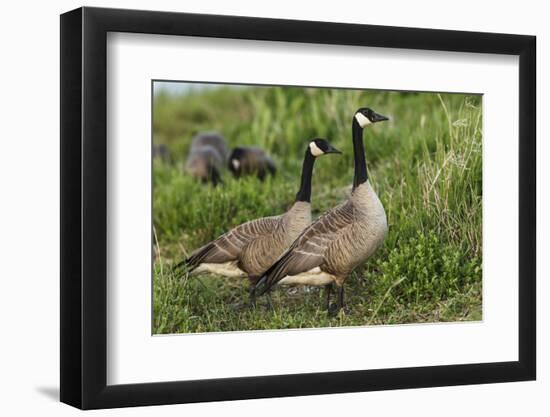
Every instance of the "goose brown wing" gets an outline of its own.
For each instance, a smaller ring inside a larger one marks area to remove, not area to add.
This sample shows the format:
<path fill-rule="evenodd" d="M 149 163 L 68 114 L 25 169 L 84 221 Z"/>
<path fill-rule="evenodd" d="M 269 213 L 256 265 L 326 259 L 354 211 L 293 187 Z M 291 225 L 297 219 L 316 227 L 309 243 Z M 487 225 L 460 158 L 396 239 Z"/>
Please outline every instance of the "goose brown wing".
<path fill-rule="evenodd" d="M 325 255 L 329 247 L 337 238 L 340 234 L 353 225 L 353 205 L 349 201 L 334 208 L 320 217 L 303 231 L 301 235 L 297 238 L 291 246 L 279 259 L 275 264 L 270 267 L 258 284 L 258 291 L 260 294 L 266 291 L 286 276 L 290 276 L 305 272 L 322 265 L 325 260 Z"/>
<path fill-rule="evenodd" d="M 274 216 L 253 220 L 242 224 L 196 250 L 184 261 L 177 265 L 176 268 L 185 264 L 192 270 L 202 263 L 221 263 L 236 260 L 243 249 L 257 238 L 273 233 L 280 226 L 281 216 Z"/>

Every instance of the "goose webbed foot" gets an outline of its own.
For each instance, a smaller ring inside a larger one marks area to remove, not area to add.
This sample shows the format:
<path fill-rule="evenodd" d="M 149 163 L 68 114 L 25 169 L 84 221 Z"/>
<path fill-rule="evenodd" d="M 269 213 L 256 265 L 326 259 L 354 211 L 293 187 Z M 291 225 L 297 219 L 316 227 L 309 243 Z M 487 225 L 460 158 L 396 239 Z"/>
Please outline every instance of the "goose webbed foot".
<path fill-rule="evenodd" d="M 332 303 L 328 309 L 327 308 L 328 316 L 330 317 L 334 317 L 338 315 L 341 310 L 345 315 L 347 315 L 351 313 L 351 309 L 347 306 L 346 306 L 339 308 L 336 303 Z"/>
<path fill-rule="evenodd" d="M 338 314 L 339 308 L 334 302 L 327 307 L 328 316 L 330 317 L 334 317 Z"/>

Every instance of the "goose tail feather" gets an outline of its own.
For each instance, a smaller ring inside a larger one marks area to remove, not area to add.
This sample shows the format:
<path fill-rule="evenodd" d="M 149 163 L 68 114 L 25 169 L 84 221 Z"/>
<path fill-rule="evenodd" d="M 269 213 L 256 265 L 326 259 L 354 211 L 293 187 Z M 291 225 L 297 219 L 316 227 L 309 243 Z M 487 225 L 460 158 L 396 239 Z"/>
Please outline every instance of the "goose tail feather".
<path fill-rule="evenodd" d="M 186 266 L 188 272 L 192 271 L 198 267 L 208 255 L 214 246 L 214 243 L 209 243 L 197 251 L 187 258 L 180 262 L 175 265 L 172 269 L 175 272 L 182 268 L 182 267 Z"/>
<path fill-rule="evenodd" d="M 267 275 L 264 275 L 257 283 L 254 288 L 254 291 L 257 296 L 261 296 L 269 290 L 271 286 L 269 285 L 268 284 Z"/>

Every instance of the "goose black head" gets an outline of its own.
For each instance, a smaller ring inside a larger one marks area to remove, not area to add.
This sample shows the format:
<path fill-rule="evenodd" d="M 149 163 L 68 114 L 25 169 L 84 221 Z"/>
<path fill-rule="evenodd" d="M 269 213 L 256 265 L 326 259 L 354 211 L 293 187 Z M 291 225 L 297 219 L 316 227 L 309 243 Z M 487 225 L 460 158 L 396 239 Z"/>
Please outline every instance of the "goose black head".
<path fill-rule="evenodd" d="M 342 152 L 332 146 L 326 139 L 322 138 L 315 138 L 310 141 L 309 145 L 309 150 L 312 155 L 316 157 L 326 154 L 336 153 L 337 154 L 341 154 Z"/>
<path fill-rule="evenodd" d="M 389 118 L 385 116 L 379 114 L 375 112 L 371 109 L 366 107 L 364 107 L 357 110 L 354 117 L 357 122 L 361 128 L 364 128 L 370 124 L 389 120 Z"/>
<path fill-rule="evenodd" d="M 236 147 L 231 153 L 229 157 L 229 161 L 228 166 L 231 171 L 235 174 L 239 173 L 240 171 L 241 166 L 241 162 L 246 156 L 246 149 L 241 147 Z"/>

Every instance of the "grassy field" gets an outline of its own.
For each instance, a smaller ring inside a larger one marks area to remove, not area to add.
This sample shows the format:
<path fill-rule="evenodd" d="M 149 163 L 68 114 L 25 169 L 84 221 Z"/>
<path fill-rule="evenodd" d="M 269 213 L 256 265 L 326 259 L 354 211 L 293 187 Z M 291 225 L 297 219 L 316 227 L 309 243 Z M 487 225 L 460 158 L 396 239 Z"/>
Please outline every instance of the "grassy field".
<path fill-rule="evenodd" d="M 154 270 L 154 333 L 171 333 L 342 326 L 476 320 L 482 317 L 482 137 L 481 96 L 288 88 L 234 88 L 205 90 L 184 95 L 157 94 L 154 105 L 154 142 L 168 145 L 173 155 L 172 163 L 154 161 L 154 228 L 156 240 Z M 314 218 L 347 197 L 353 176 L 353 155 L 351 137 L 351 119 L 355 110 L 363 105 L 391 117 L 391 121 L 365 129 L 365 147 L 371 181 L 387 212 L 390 231 L 384 245 L 367 263 L 358 268 L 346 282 L 346 303 L 350 310 L 330 319 L 322 308 L 322 293 L 316 288 L 281 288 L 273 291 L 274 311 L 268 311 L 262 298 L 255 310 L 240 305 L 247 297 L 247 281 L 213 276 L 190 277 L 185 273 L 174 274 L 169 267 L 196 248 L 242 222 L 258 217 L 282 213 L 291 205 L 298 187 L 303 152 L 309 139 L 315 136 L 325 137 L 345 154 L 321 158 L 316 164 L 313 181 L 312 205 Z M 217 130 L 226 136 L 230 145 L 253 144 L 267 149 L 278 163 L 279 174 L 263 183 L 254 178 L 235 180 L 227 172 L 220 187 L 203 186 L 184 174 L 183 165 L 191 137 L 201 130 Z"/>

